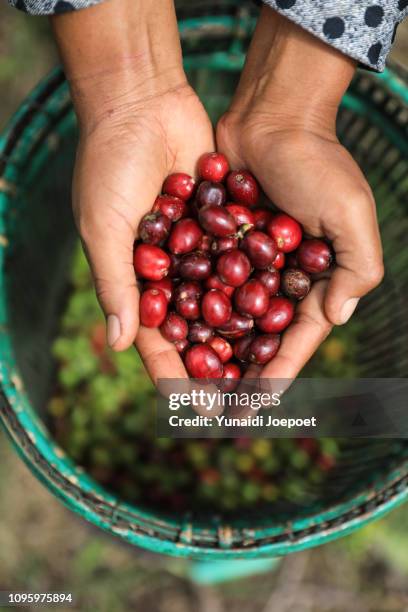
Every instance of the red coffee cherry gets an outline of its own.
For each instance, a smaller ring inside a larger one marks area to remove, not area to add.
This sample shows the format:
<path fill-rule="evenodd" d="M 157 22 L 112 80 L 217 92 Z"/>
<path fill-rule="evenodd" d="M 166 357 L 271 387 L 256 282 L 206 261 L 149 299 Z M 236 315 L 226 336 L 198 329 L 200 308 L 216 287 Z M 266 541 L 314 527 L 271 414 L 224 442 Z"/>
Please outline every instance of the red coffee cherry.
<path fill-rule="evenodd" d="M 302 242 L 297 251 L 297 259 L 300 267 L 308 273 L 320 273 L 326 271 L 330 266 L 332 262 L 332 252 L 328 244 L 322 240 L 318 239 L 310 239 Z"/>
<path fill-rule="evenodd" d="M 198 218 L 201 226 L 210 234 L 217 237 L 224 237 L 233 235 L 237 229 L 237 225 L 233 216 L 229 213 L 225 207 L 214 205 L 209 205 L 200 209 Z"/>
<path fill-rule="evenodd" d="M 217 272 L 222 282 L 233 287 L 238 287 L 245 283 L 249 276 L 251 271 L 251 266 L 248 257 L 243 252 L 238 249 L 234 249 L 227 252 L 220 256 L 217 263 Z"/>
<path fill-rule="evenodd" d="M 238 312 L 244 315 L 249 315 L 253 317 L 260 317 L 268 310 L 269 302 L 269 293 L 266 287 L 260 280 L 254 279 L 250 279 L 243 285 L 236 290 L 235 295 L 235 305 Z"/>
<path fill-rule="evenodd" d="M 248 170 L 236 170 L 238 171 L 233 171 L 228 174 L 226 182 L 228 191 L 232 199 L 236 202 L 252 207 L 258 203 L 260 192 L 258 184 L 256 180 Z"/>
<path fill-rule="evenodd" d="M 275 241 L 270 238 L 267 234 L 259 231 L 251 231 L 246 233 L 241 243 L 241 248 L 244 250 L 253 266 L 258 269 L 265 269 L 272 265 L 277 253 L 277 249 Z"/>
<path fill-rule="evenodd" d="M 199 281 L 204 280 L 210 276 L 211 272 L 211 260 L 207 254 L 198 252 L 192 252 L 184 255 L 180 263 L 179 271 L 182 278 Z"/>
<path fill-rule="evenodd" d="M 294 315 L 294 305 L 290 300 L 284 297 L 276 296 L 270 298 L 268 309 L 264 315 L 256 320 L 256 325 L 262 332 L 269 333 L 279 333 L 286 329 L 293 319 Z"/>
<path fill-rule="evenodd" d="M 217 327 L 226 323 L 230 318 L 232 311 L 231 300 L 221 291 L 216 289 L 212 289 L 204 294 L 201 305 L 203 317 L 206 322 L 213 327 Z"/>
<path fill-rule="evenodd" d="M 141 219 L 138 230 L 139 237 L 144 243 L 156 245 L 162 244 L 166 239 L 169 233 L 171 226 L 171 220 L 160 212 L 153 212 L 146 215 Z"/>
<path fill-rule="evenodd" d="M 207 181 L 203 181 L 199 186 L 196 193 L 195 202 L 197 209 L 212 205 L 213 206 L 223 206 L 226 201 L 226 190 L 224 186 L 220 183 L 215 183 Z"/>
<path fill-rule="evenodd" d="M 173 227 L 168 240 L 168 248 L 173 254 L 180 255 L 193 251 L 198 245 L 203 235 L 203 233 L 200 227 L 196 221 L 190 218 L 184 218 L 177 222 Z"/>
<path fill-rule="evenodd" d="M 142 293 L 140 300 L 140 323 L 146 327 L 153 328 L 159 327 L 163 322 L 166 316 L 167 310 L 167 300 L 164 292 L 157 289 L 148 289 Z"/>
<path fill-rule="evenodd" d="M 160 331 L 164 338 L 170 342 L 174 342 L 178 341 L 183 340 L 187 337 L 188 330 L 188 326 L 184 318 L 175 313 L 169 313 L 160 327 Z"/>
<path fill-rule="evenodd" d="M 185 173 L 177 172 L 179 173 L 174 173 L 168 176 L 165 181 L 162 189 L 163 193 L 169 195 L 177 197 L 185 201 L 191 198 L 194 192 L 195 188 L 195 182 L 193 178 L 189 175 Z"/>
<path fill-rule="evenodd" d="M 137 276 L 148 280 L 159 280 L 166 276 L 169 270 L 170 264 L 170 258 L 162 249 L 154 245 L 144 244 L 140 244 L 135 248 L 134 255 L 134 267 Z"/>
<path fill-rule="evenodd" d="M 177 222 L 179 220 L 183 217 L 187 215 L 188 209 L 186 203 L 181 199 L 177 197 L 168 195 L 161 195 L 156 198 L 152 211 L 155 212 L 160 212 L 168 218 L 173 222 Z"/>
<path fill-rule="evenodd" d="M 280 342 L 280 336 L 276 334 L 265 334 L 257 337 L 253 340 L 249 348 L 249 361 L 258 365 L 264 365 L 270 361 L 276 354 L 279 348 Z"/>
<path fill-rule="evenodd" d="M 229 164 L 227 158 L 222 153 L 216 152 L 204 153 L 200 158 L 197 166 L 199 175 L 201 179 L 216 182 L 222 182 L 228 173 L 229 171 Z"/>
<path fill-rule="evenodd" d="M 193 378 L 206 379 L 221 378 L 223 373 L 223 367 L 221 361 L 215 351 L 208 344 L 197 344 L 186 350 L 185 359 L 185 364 L 189 375 Z"/>
<path fill-rule="evenodd" d="M 294 219 L 288 215 L 281 213 L 273 216 L 267 227 L 267 232 L 275 241 L 279 250 L 287 253 L 295 250 L 299 245 L 302 239 L 302 229 L 299 223 Z"/>

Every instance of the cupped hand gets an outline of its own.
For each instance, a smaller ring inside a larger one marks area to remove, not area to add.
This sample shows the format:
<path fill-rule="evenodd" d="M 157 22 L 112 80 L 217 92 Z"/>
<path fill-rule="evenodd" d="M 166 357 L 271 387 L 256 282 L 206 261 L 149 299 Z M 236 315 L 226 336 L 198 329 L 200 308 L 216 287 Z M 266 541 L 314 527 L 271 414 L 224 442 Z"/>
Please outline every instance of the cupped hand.
<path fill-rule="evenodd" d="M 151 209 L 167 175 L 178 170 L 194 175 L 197 158 L 204 152 L 214 149 L 213 130 L 204 108 L 187 82 L 183 68 L 181 46 L 173 0 L 150 2 L 143 0 L 117 0 L 101 3 L 81 11 L 70 11 L 52 18 L 52 26 L 70 88 L 80 128 L 80 137 L 74 177 L 73 194 L 74 215 L 91 267 L 99 300 L 107 319 L 107 339 L 114 350 L 124 350 L 135 342 L 153 381 L 159 378 L 183 378 L 188 375 L 174 347 L 163 339 L 157 329 L 140 328 L 138 315 L 139 295 L 133 265 L 133 248 L 140 220 Z"/>
<path fill-rule="evenodd" d="M 237 128 L 233 117 L 225 117 L 218 130 L 217 142 L 221 151 L 228 155 L 234 167 L 247 167 L 256 175 L 268 197 L 282 210 L 300 221 L 307 233 L 315 237 L 324 236 L 331 240 L 336 254 L 336 267 L 329 282 L 321 281 L 314 285 L 312 292 L 297 308 L 295 321 L 284 336 L 278 355 L 264 371 L 264 376 L 288 378 L 295 376 L 329 333 L 332 325 L 345 323 L 353 312 L 359 299 L 379 283 L 382 277 L 381 248 L 373 197 L 361 172 L 349 154 L 335 139 L 330 140 L 308 131 L 285 129 L 276 132 L 268 129 L 268 120 L 264 116 L 261 121 L 252 113 L 248 135 L 240 119 Z M 233 141 L 238 133 L 241 146 Z"/>
<path fill-rule="evenodd" d="M 382 252 L 374 199 L 371 190 L 360 169 L 346 149 L 338 142 L 335 132 L 335 118 L 338 104 L 354 70 L 350 60 L 288 22 L 266 9 L 256 32 L 243 75 L 231 108 L 220 121 L 217 130 L 217 146 L 229 159 L 234 168 L 246 167 L 256 176 L 269 199 L 281 210 L 296 218 L 310 236 L 325 237 L 331 241 L 336 254 L 336 266 L 329 280 L 318 281 L 306 299 L 299 304 L 294 322 L 284 334 L 278 355 L 260 372 L 260 368 L 251 368 L 248 374 L 272 378 L 294 378 L 334 326 L 346 323 L 354 311 L 360 298 L 380 283 L 383 275 Z M 266 38 L 272 39 L 271 29 L 275 28 L 274 44 L 280 49 L 275 54 Z M 318 88 L 324 86 L 324 95 Z"/>
<path fill-rule="evenodd" d="M 159 378 L 183 378 L 188 376 L 175 348 L 161 336 L 159 330 L 140 327 L 138 314 L 139 296 L 133 265 L 133 247 L 141 217 L 150 210 L 166 176 L 173 172 L 182 171 L 194 175 L 197 158 L 204 152 L 214 149 L 212 126 L 203 107 L 194 92 L 186 82 L 181 82 L 169 90 L 136 102 L 128 99 L 102 111 L 90 128 L 82 129 L 76 163 L 74 183 L 74 214 L 94 278 L 98 299 L 107 318 L 108 342 L 114 350 L 124 350 L 134 342 L 154 383 Z"/>

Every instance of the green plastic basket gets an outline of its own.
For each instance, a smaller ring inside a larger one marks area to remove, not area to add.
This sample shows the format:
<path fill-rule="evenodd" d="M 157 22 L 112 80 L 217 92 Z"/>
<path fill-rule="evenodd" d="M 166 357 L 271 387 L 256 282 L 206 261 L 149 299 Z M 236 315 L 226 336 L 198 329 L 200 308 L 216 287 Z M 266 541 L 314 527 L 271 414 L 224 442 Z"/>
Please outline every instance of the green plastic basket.
<path fill-rule="evenodd" d="M 368 440 L 353 444 L 343 455 L 335 481 L 327 487 L 317 503 L 287 512 L 265 513 L 258 517 L 242 514 L 239 521 L 225 524 L 210 516 L 198 520 L 190 516 L 160 514 L 127 504 L 109 493 L 70 460 L 51 438 L 42 420 L 53 380 L 50 346 L 58 328 L 58 319 L 66 287 L 68 263 L 76 237 L 70 209 L 70 185 L 76 141 L 76 125 L 64 76 L 59 68 L 41 83 L 21 106 L 0 140 L 0 361 L 2 422 L 17 451 L 37 477 L 70 508 L 95 525 L 134 544 L 160 553 L 206 559 L 251 559 L 281 555 L 323 543 L 350 532 L 385 514 L 408 498 L 408 448 L 403 440 Z M 407 75 L 401 69 L 378 75 L 366 72 L 358 73 L 344 99 L 338 122 L 338 134 L 362 167 L 375 192 L 384 243 L 387 274 L 383 285 L 363 301 L 357 315 L 361 323 L 360 370 L 365 377 L 406 377 L 408 373 L 408 335 L 406 309 L 408 270 L 408 250 L 404 248 L 408 231 L 408 144 Z M 181 13 L 180 27 L 188 75 L 214 120 L 225 109 L 237 81 L 256 17 L 256 9 L 244 3 L 217 2 L 212 12 L 206 3 L 198 3 Z"/>

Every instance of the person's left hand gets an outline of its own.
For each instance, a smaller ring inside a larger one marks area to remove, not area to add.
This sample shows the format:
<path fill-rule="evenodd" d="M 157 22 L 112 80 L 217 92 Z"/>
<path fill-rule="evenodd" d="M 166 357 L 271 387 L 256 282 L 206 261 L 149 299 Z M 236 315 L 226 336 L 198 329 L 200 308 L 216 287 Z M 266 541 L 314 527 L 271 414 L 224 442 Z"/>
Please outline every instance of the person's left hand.
<path fill-rule="evenodd" d="M 218 124 L 217 143 L 219 150 L 226 154 L 233 168 L 248 168 L 257 178 L 266 194 L 277 207 L 298 220 L 308 235 L 331 239 L 336 255 L 336 267 L 330 279 L 315 283 L 311 292 L 297 307 L 295 319 L 284 335 L 277 356 L 263 368 L 251 366 L 246 377 L 281 378 L 294 379 L 330 331 L 334 324 L 343 324 L 350 318 L 360 298 L 380 282 L 383 274 L 382 253 L 373 195 L 361 171 L 345 148 L 338 142 L 335 131 L 335 118 L 342 95 L 354 71 L 354 62 L 265 7 L 259 22 L 239 86 L 231 107 Z"/>

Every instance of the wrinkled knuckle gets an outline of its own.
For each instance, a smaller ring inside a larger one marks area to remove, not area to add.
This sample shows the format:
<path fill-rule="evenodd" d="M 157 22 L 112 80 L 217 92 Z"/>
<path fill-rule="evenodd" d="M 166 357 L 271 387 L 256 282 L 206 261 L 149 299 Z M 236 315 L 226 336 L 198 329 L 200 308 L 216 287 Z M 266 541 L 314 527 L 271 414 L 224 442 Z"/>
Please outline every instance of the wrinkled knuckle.
<path fill-rule="evenodd" d="M 107 298 L 111 301 L 114 299 L 121 303 L 128 301 L 131 297 L 131 293 L 138 289 L 136 278 L 133 274 L 133 278 L 128 278 L 124 272 L 122 277 L 103 278 L 96 276 L 94 276 L 95 291 L 98 299 L 102 302 Z"/>
<path fill-rule="evenodd" d="M 298 321 L 304 324 L 306 323 L 310 329 L 313 329 L 316 334 L 324 339 L 328 336 L 332 328 L 332 324 L 323 314 L 319 312 L 313 314 L 309 312 L 303 312 L 299 317 Z"/>
<path fill-rule="evenodd" d="M 348 205 L 356 209 L 360 210 L 365 207 L 366 208 L 375 206 L 375 202 L 373 194 L 368 184 L 363 182 L 356 187 L 355 185 L 350 191 L 347 198 Z"/>
<path fill-rule="evenodd" d="M 99 287 L 96 283 L 95 287 L 95 291 L 98 302 L 103 305 L 104 302 L 107 295 L 107 293 L 106 289 L 105 289 L 100 286 Z"/>
<path fill-rule="evenodd" d="M 384 265 L 381 259 L 367 261 L 366 264 L 362 268 L 361 277 L 362 283 L 367 292 L 370 291 L 379 285 L 382 281 L 384 277 Z"/>
<path fill-rule="evenodd" d="M 103 302 L 106 296 L 111 296 L 114 288 L 109 280 L 100 278 L 98 277 L 94 277 L 95 291 L 97 297 L 99 301 Z"/>
<path fill-rule="evenodd" d="M 384 277 L 384 265 L 382 261 L 378 261 L 371 264 L 370 268 L 366 272 L 366 279 L 369 289 L 372 289 L 378 286 L 382 281 Z"/>

